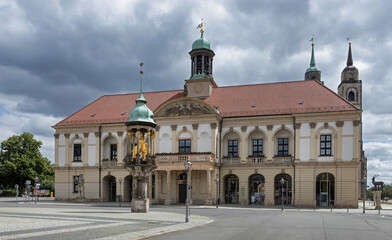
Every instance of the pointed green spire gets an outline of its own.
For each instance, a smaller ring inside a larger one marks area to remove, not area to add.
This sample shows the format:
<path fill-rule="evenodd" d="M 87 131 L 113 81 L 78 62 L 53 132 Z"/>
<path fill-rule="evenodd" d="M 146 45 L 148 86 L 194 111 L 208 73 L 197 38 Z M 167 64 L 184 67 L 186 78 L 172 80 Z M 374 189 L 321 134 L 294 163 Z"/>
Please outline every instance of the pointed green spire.
<path fill-rule="evenodd" d="M 312 43 L 312 51 L 311 55 L 310 66 L 306 71 L 306 72 L 319 71 L 320 73 L 320 69 L 317 68 L 316 65 L 314 54 L 314 43 Z"/>
<path fill-rule="evenodd" d="M 141 73 L 140 86 L 140 92 L 139 97 L 135 100 L 136 104 L 136 105 L 131 111 L 130 110 L 128 123 L 131 122 L 148 124 L 153 125 L 155 126 L 156 124 L 153 118 L 153 112 L 146 106 L 147 100 L 144 98 L 143 93 L 143 88 L 142 86 L 143 82 L 142 77 L 143 73 L 142 69 L 143 63 L 140 63 L 141 68 L 140 75 Z"/>

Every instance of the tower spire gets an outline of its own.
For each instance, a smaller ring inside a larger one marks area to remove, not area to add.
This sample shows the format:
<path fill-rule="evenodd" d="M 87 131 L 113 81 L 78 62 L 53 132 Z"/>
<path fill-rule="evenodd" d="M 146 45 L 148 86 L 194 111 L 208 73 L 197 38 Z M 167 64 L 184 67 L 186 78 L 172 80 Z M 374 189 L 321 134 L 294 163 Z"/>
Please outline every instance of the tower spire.
<path fill-rule="evenodd" d="M 142 80 L 143 73 L 142 69 L 143 63 L 142 61 L 140 64 L 141 69 L 140 72 L 141 77 L 140 78 L 140 92 L 139 96 L 137 100 L 139 100 L 146 101 L 143 95 L 143 78 Z"/>
<path fill-rule="evenodd" d="M 306 70 L 305 75 L 305 80 L 317 80 L 321 82 L 321 73 L 320 69 L 316 67 L 316 63 L 314 53 L 314 46 L 315 44 L 313 43 L 314 39 L 313 36 L 310 40 L 312 43 L 312 50 L 311 54 L 310 67 Z"/>
<path fill-rule="evenodd" d="M 352 52 L 351 49 L 351 42 L 349 42 L 348 59 L 347 57 L 347 66 L 353 66 Z"/>
<path fill-rule="evenodd" d="M 310 67 L 315 67 L 316 65 L 314 54 L 314 44 L 312 41 L 312 50 L 311 54 Z"/>

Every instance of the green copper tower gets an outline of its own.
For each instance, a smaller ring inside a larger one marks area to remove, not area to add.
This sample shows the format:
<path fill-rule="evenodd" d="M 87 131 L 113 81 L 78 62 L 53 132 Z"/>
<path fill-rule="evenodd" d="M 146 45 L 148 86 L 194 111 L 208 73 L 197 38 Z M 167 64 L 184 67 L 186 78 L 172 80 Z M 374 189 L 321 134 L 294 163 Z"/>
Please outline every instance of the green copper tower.
<path fill-rule="evenodd" d="M 314 43 L 312 43 L 312 50 L 311 54 L 310 67 L 306 70 L 305 75 L 305 80 L 316 80 L 321 82 L 321 71 L 317 66 L 316 68 L 316 63 L 314 53 Z"/>

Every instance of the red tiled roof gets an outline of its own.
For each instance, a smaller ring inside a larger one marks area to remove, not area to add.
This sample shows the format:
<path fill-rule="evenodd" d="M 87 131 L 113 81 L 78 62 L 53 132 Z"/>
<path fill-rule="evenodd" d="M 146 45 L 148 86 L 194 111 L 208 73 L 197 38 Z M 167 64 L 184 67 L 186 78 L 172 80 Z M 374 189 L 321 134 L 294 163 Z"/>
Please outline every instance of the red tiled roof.
<path fill-rule="evenodd" d="M 356 110 L 357 108 L 317 81 L 311 80 L 304 81 L 282 82 L 276 83 L 219 87 L 213 89 L 211 97 L 204 99 L 205 102 L 217 107 L 222 117 L 252 116 L 259 115 L 269 115 L 299 113 L 322 112 Z M 101 97 L 57 124 L 56 126 L 63 125 L 126 122 L 128 118 L 129 111 L 135 106 L 135 101 L 140 93 L 133 94 L 107 95 Z M 146 100 L 148 101 L 147 105 L 153 112 L 163 103 L 170 100 L 183 97 L 183 90 L 175 90 L 173 91 L 149 92 L 143 93 Z"/>

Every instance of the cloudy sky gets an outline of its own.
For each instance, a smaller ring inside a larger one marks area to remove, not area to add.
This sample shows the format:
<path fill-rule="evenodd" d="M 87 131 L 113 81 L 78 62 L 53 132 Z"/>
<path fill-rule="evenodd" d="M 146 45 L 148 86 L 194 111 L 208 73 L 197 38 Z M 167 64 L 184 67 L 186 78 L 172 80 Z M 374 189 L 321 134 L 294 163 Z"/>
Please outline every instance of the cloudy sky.
<path fill-rule="evenodd" d="M 349 1 L 334 0 L 316 1 L 262 0 L 183 1 L 177 0 L 143 1 L 107 0 L 97 1 L 72 0 L 24 1 L 0 0 L 0 142 L 13 135 L 30 132 L 43 142 L 42 153 L 51 160 L 54 161 L 54 131 L 51 126 L 103 95 L 138 91 L 139 62 L 144 61 L 145 91 L 183 89 L 183 80 L 190 77 L 190 62 L 188 53 L 192 43 L 200 34 L 196 27 L 202 17 L 206 21 L 205 36 L 209 40 L 216 55 L 214 59 L 214 78 L 219 86 L 302 80 L 309 65 L 311 47 L 309 39 L 314 36 L 316 46 L 315 50 L 317 66 L 322 70 L 322 81 L 335 92 L 340 82 L 340 74 L 346 64 L 348 44 L 347 37 L 351 38 L 353 51 L 354 65 L 360 70 L 360 77 L 363 81 L 363 95 L 364 147 L 368 160 L 369 178 L 377 173 L 386 182 L 392 183 L 392 38 L 390 13 L 392 9 L 392 1 L 373 0 Z"/>

